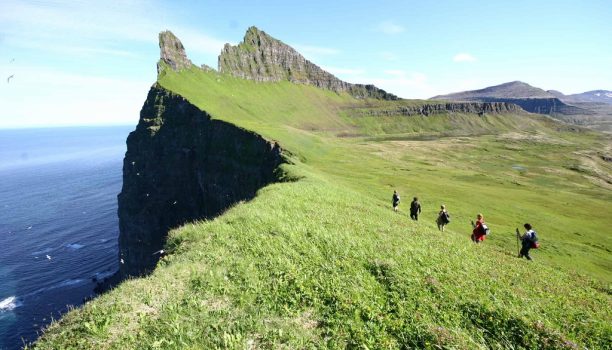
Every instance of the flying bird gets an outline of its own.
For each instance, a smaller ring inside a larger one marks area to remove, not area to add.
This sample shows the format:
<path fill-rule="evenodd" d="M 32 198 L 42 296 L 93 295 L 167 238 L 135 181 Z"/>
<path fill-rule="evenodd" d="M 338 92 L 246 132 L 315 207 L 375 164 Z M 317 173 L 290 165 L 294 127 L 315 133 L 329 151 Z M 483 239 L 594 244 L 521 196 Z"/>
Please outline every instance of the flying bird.
<path fill-rule="evenodd" d="M 10 61 L 10 63 L 13 63 L 15 60 L 15 58 L 12 58 Z"/>
<path fill-rule="evenodd" d="M 10 75 L 7 79 L 7 83 L 9 83 L 12 78 L 14 78 L 14 75 Z"/>

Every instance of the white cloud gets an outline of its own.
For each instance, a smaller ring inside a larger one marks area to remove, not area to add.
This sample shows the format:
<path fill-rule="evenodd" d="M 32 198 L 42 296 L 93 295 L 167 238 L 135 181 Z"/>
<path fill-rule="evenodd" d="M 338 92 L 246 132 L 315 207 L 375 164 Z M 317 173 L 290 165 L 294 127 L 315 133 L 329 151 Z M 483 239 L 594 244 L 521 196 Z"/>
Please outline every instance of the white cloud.
<path fill-rule="evenodd" d="M 355 70 L 353 75 L 346 75 L 345 80 L 352 83 L 372 84 L 389 92 L 397 95 L 403 98 L 428 98 L 434 95 L 434 88 L 430 85 L 426 74 L 418 72 L 411 72 L 399 69 L 390 69 L 382 72 L 381 75 L 366 75 L 364 70 Z"/>
<path fill-rule="evenodd" d="M 434 89 L 429 85 L 427 76 L 425 74 L 418 72 L 408 72 L 401 70 L 388 70 L 384 72 L 387 76 L 380 78 L 374 78 L 369 81 L 380 88 L 404 98 L 427 98 L 431 96 Z"/>
<path fill-rule="evenodd" d="M 63 44 L 51 43 L 45 40 L 39 40 L 35 39 L 29 40 L 20 40 L 18 41 L 11 38 L 6 41 L 7 43 L 14 47 L 36 50 L 41 52 L 65 55 L 84 57 L 90 58 L 90 57 L 99 55 L 108 56 L 114 56 L 128 58 L 134 58 L 139 56 L 138 53 L 126 50 L 109 47 L 105 48 L 101 47 L 81 46 L 83 45 L 69 43 Z"/>
<path fill-rule="evenodd" d="M 378 24 L 377 30 L 383 33 L 391 35 L 401 33 L 405 31 L 405 28 L 402 26 L 397 24 L 392 21 L 384 21 Z"/>
<path fill-rule="evenodd" d="M 386 70 L 382 72 L 386 73 L 385 74 L 394 76 L 399 77 L 404 77 L 408 74 L 406 71 L 402 70 Z"/>
<path fill-rule="evenodd" d="M 3 111 L 0 117 L 0 127 L 66 125 L 88 125 L 137 123 L 139 111 L 152 82 L 127 79 L 74 74 L 50 69 L 44 67 L 24 66 L 6 66 L 0 66 L 0 72 L 11 71 L 14 77 L 9 83 L 0 84 L 0 101 Z"/>
<path fill-rule="evenodd" d="M 103 2 L 62 0 L 31 1 L 1 0 L 0 5 L 0 49 L 3 58 L 15 57 L 16 61 L 11 66 L 0 66 L 0 87 L 2 112 L 0 116 L 0 127 L 44 125 L 135 123 L 149 87 L 154 80 L 158 33 L 169 28 L 181 39 L 194 63 L 215 64 L 225 41 L 187 27 L 167 9 L 168 4 L 158 1 L 134 0 L 108 0 Z M 15 75 L 10 84 L 6 84 L 5 80 L 11 74 Z M 37 62 L 30 66 L 16 66 L 26 62 Z M 106 78 L 113 75 L 121 78 Z"/>
<path fill-rule="evenodd" d="M 5 0 L 0 8 L 0 20 L 5 26 L 10 28 L 9 32 L 18 37 L 22 34 L 43 34 L 48 37 L 52 37 L 58 33 L 68 34 L 55 39 L 80 37 L 90 39 L 109 39 L 114 38 L 154 42 L 157 40 L 155 33 L 159 31 L 155 20 L 149 19 L 161 16 L 153 5 L 143 1 L 132 1 L 128 2 L 116 0 L 95 3 L 66 1 L 59 1 L 39 2 L 35 4 L 18 1 Z M 141 16 L 145 14 L 150 16 Z"/>
<path fill-rule="evenodd" d="M 399 58 L 395 53 L 387 51 L 382 51 L 384 52 L 380 52 L 379 55 L 383 60 L 390 61 L 397 61 Z"/>
<path fill-rule="evenodd" d="M 458 53 L 453 57 L 453 61 L 456 62 L 475 62 L 476 60 L 476 58 L 470 54 L 468 53 Z"/>
<path fill-rule="evenodd" d="M 358 69 L 350 68 L 335 67 L 327 66 L 326 66 L 321 67 L 321 68 L 335 75 L 361 75 L 365 73 L 365 69 L 356 68 Z"/>
<path fill-rule="evenodd" d="M 200 32 L 185 28 L 179 27 L 173 27 L 171 30 L 182 42 L 186 49 L 188 57 L 190 52 L 195 52 L 203 54 L 210 54 L 219 55 L 221 52 L 224 46 L 229 41 L 222 40 Z"/>
<path fill-rule="evenodd" d="M 307 45 L 296 44 L 291 46 L 302 54 L 307 55 L 319 56 L 323 55 L 327 56 L 332 55 L 336 55 L 340 53 L 340 50 L 333 48 L 324 47 Z"/>

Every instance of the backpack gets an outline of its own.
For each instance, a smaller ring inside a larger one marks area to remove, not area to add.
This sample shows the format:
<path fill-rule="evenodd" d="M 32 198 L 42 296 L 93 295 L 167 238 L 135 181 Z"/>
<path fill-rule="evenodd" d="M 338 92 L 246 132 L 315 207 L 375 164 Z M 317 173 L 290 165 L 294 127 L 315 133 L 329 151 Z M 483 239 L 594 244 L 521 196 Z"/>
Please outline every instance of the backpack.
<path fill-rule="evenodd" d="M 412 213 L 416 213 L 418 212 L 420 207 L 420 203 L 418 202 L 413 201 L 412 203 L 411 201 L 411 211 Z"/>
<path fill-rule="evenodd" d="M 535 231 L 533 231 L 531 239 L 531 248 L 536 249 L 540 248 L 540 245 L 538 241 L 537 236 Z"/>
<path fill-rule="evenodd" d="M 486 236 L 490 235 L 491 233 L 491 231 L 489 227 L 484 223 L 482 223 L 481 228 L 482 233 Z"/>
<path fill-rule="evenodd" d="M 447 212 L 442 212 L 440 216 L 443 223 L 447 224 L 450 223 L 450 214 Z"/>

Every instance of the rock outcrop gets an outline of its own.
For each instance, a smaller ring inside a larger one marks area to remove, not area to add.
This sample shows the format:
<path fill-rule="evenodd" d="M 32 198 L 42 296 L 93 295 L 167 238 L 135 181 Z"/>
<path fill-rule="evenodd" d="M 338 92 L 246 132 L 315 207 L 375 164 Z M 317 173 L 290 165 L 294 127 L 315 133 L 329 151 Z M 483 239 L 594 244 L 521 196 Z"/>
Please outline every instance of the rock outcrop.
<path fill-rule="evenodd" d="M 135 276 L 148 273 L 153 269 L 160 256 L 153 253 L 163 248 L 169 230 L 189 221 L 214 217 L 238 201 L 251 199 L 259 188 L 279 179 L 279 165 L 284 162 L 279 145 L 268 141 L 258 135 L 223 121 L 215 120 L 182 97 L 155 85 L 151 89 L 142 109 L 138 126 L 128 137 L 123 169 L 123 188 L 118 197 L 119 202 L 120 240 L 120 277 Z"/>
<path fill-rule="evenodd" d="M 158 64 L 158 73 L 160 73 L 163 68 L 162 62 L 168 65 L 172 69 L 176 71 L 189 68 L 194 64 L 187 58 L 184 47 L 180 40 L 170 31 L 164 31 L 159 34 L 160 60 Z"/>
<path fill-rule="evenodd" d="M 491 102 L 501 102 L 510 103 L 518 105 L 526 111 L 533 113 L 554 115 L 558 114 L 567 115 L 593 115 L 593 112 L 585 109 L 566 104 L 557 98 L 481 98 L 480 101 Z"/>
<path fill-rule="evenodd" d="M 226 43 L 218 60 L 219 71 L 241 78 L 265 82 L 273 82 L 285 80 L 295 83 L 306 84 L 338 92 L 346 92 L 356 97 L 362 98 L 367 97 L 390 100 L 396 100 L 398 97 L 372 85 L 352 84 L 343 81 L 306 59 L 291 47 L 254 27 L 250 27 L 246 32 L 243 42 L 235 46 Z"/>
<path fill-rule="evenodd" d="M 418 106 L 401 106 L 391 109 L 377 109 L 365 110 L 363 114 L 386 116 L 399 116 L 397 115 L 410 116 L 422 115 L 425 116 L 446 113 L 459 113 L 480 114 L 493 114 L 516 113 L 524 112 L 520 106 L 511 103 L 497 102 L 464 102 L 462 103 L 430 103 Z"/>

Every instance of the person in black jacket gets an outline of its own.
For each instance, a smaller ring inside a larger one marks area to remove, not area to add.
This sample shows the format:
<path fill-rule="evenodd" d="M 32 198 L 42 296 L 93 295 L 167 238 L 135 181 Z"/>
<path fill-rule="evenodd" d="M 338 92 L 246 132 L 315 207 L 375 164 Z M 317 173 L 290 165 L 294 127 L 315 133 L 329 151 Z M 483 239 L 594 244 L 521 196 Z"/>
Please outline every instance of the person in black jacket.
<path fill-rule="evenodd" d="M 394 211 L 396 211 L 398 210 L 398 206 L 400 201 L 400 197 L 396 190 L 395 189 L 393 195 L 392 199 L 392 203 Z"/>
<path fill-rule="evenodd" d="M 445 227 L 450 221 L 450 215 L 447 210 L 446 211 L 445 205 L 441 205 L 441 209 L 436 220 L 437 225 L 439 230 L 443 232 L 444 232 L 445 228 Z"/>
<path fill-rule="evenodd" d="M 414 197 L 413 201 L 411 202 L 410 209 L 410 218 L 416 221 L 418 220 L 418 216 L 421 212 L 421 205 L 419 202 L 417 197 Z"/>
<path fill-rule="evenodd" d="M 521 247 L 518 258 L 524 257 L 528 260 L 533 260 L 529 253 L 530 249 L 533 248 L 537 241 L 536 232 L 532 228 L 531 224 L 525 222 L 524 227 L 526 231 L 522 236 L 519 233 L 517 228 L 517 235 L 519 239 L 520 237 L 521 243 Z"/>

